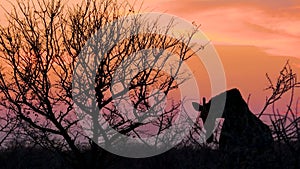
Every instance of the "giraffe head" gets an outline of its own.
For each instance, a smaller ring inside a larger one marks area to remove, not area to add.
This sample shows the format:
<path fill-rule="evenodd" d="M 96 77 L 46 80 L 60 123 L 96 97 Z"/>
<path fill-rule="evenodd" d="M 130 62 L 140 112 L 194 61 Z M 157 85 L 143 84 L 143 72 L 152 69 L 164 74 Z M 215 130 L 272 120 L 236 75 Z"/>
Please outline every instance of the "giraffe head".
<path fill-rule="evenodd" d="M 204 98 L 203 97 L 202 105 L 196 102 L 193 102 L 192 104 L 195 110 L 199 112 L 200 112 L 200 116 L 199 116 L 202 120 L 204 125 L 204 123 L 206 123 L 210 107 L 210 102 L 206 103 L 206 99 Z M 208 134 L 211 133 L 212 133 L 213 127 L 214 129 L 214 123 L 213 121 L 214 119 L 211 119 L 212 121 L 208 122 L 209 124 L 206 126 L 209 128 L 205 128 L 207 132 L 206 133 L 207 143 L 208 143 L 212 142 L 214 137 L 213 134 Z M 208 131 L 209 129 L 209 133 Z"/>

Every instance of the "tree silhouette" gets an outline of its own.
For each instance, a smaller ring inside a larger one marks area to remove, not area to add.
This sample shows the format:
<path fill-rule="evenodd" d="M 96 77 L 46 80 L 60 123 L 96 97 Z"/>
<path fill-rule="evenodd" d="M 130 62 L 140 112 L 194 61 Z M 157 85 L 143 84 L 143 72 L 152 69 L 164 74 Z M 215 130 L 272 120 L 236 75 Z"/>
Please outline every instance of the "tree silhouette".
<path fill-rule="evenodd" d="M 0 26 L 0 46 L 1 68 L 0 77 L 1 107 L 9 113 L 1 118 L 7 122 L 2 124 L 1 132 L 14 136 L 17 127 L 20 141 L 29 140 L 30 144 L 59 152 L 70 151 L 68 158 L 76 167 L 80 168 L 84 166 L 99 167 L 99 156 L 105 154 L 96 144 L 110 144 L 118 138 L 110 134 L 111 127 L 123 135 L 140 138 L 142 140 L 144 135 L 159 134 L 170 127 L 176 115 L 180 102 L 173 102 L 166 108 L 161 104 L 165 100 L 173 99 L 169 95 L 179 87 L 188 77 L 180 72 L 183 63 L 198 51 L 192 51 L 188 46 L 190 42 L 171 38 L 166 35 L 174 25 L 171 20 L 166 28 L 160 28 L 158 22 L 146 24 L 144 19 L 136 15 L 134 25 L 130 25 L 128 32 L 135 34 L 126 38 L 127 34 L 120 31 L 129 17 L 133 14 L 138 13 L 131 5 L 125 2 L 119 3 L 113 0 L 98 1 L 94 0 L 87 1 L 70 8 L 65 7 L 62 1 L 49 1 L 43 0 L 35 3 L 30 1 L 24 2 L 19 1 L 12 12 L 7 12 L 8 26 Z M 84 54 L 91 56 L 99 55 L 101 60 L 95 64 L 91 71 L 95 71 L 97 76 L 79 80 L 80 82 L 72 81 L 74 76 L 80 77 L 79 70 L 85 71 L 90 68 L 78 56 Z M 89 163 L 82 155 L 81 146 L 86 140 L 93 151 L 92 159 Z M 78 121 L 89 117 L 92 122 L 90 128 L 93 134 L 89 139 Z M 133 110 L 119 111 L 117 106 L 119 101 L 129 96 Z M 94 91 L 96 100 L 95 105 L 87 105 L 88 100 L 83 93 L 89 91 Z M 170 66 L 168 60 L 173 55 L 169 54 L 163 55 L 165 60 L 160 61 L 163 51 L 175 54 L 179 61 Z M 137 63 L 147 65 L 144 69 L 133 72 L 128 68 Z M 156 127 L 155 133 L 146 133 L 140 127 L 150 125 Z M 111 87 L 113 83 L 125 86 L 123 89 L 114 94 Z M 105 25 L 113 23 L 121 18 L 126 18 L 117 22 L 113 30 L 105 30 Z M 85 114 L 76 114 L 74 107 L 74 102 L 81 107 Z M 109 123 L 110 128 L 103 127 L 101 119 Z M 151 30 L 152 34 L 147 33 L 138 34 L 143 29 Z M 142 50 L 147 50 L 141 58 L 137 52 Z M 171 67 L 172 75 L 163 68 L 167 66 Z M 74 91 L 81 100 L 73 100 Z M 90 40 L 96 32 L 98 38 Z M 87 42 L 90 44 L 88 48 L 84 48 Z M 148 56 L 152 56 L 153 60 L 147 60 Z M 194 33 L 193 31 L 188 38 L 190 40 Z M 98 116 L 101 112 L 104 120 Z M 105 48 L 113 44 L 112 48 Z M 160 50 L 151 50 L 159 47 Z M 126 87 L 124 82 L 129 82 Z M 131 77 L 130 82 L 127 77 Z"/>

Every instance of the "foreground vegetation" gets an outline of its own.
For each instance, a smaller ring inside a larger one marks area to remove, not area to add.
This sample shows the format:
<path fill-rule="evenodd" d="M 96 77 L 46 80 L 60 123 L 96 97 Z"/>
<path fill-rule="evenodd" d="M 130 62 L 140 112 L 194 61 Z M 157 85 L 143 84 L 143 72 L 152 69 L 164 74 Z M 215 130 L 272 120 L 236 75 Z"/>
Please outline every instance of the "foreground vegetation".
<path fill-rule="evenodd" d="M 141 169 L 139 168 L 147 169 L 151 169 L 155 168 L 160 169 L 196 169 L 205 168 L 210 169 L 219 168 L 223 168 L 224 164 L 223 160 L 224 156 L 223 152 L 206 147 L 199 148 L 191 147 L 183 147 L 174 149 L 157 156 L 141 159 L 134 159 L 126 158 L 107 153 L 101 161 L 97 161 L 98 165 L 96 168 L 115 169 Z M 63 154 L 69 153 L 67 152 L 55 152 L 43 149 L 15 147 L 6 150 L 2 150 L 0 154 L 0 163 L 2 169 L 22 169 L 26 168 L 33 169 L 71 169 L 73 168 Z M 260 160 L 267 162 L 269 162 L 273 169 L 280 169 L 285 168 L 296 169 L 300 158 L 299 156 L 295 156 L 289 149 L 286 144 L 276 144 L 274 152 L 271 153 L 266 156 L 262 156 Z M 82 152 L 85 158 L 89 158 L 91 154 L 91 150 L 86 150 Z M 299 146 L 299 141 L 293 143 L 293 146 Z M 259 161 L 250 161 L 254 165 Z M 92 168 L 88 164 L 85 168 Z"/>

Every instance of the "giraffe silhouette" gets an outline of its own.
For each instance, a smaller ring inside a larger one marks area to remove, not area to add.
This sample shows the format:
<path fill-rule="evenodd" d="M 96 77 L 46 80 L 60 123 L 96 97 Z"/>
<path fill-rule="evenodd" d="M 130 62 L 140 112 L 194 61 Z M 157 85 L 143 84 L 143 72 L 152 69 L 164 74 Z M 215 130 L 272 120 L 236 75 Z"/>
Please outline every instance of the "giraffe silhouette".
<path fill-rule="evenodd" d="M 215 114 L 222 113 L 221 118 L 224 118 L 224 120 L 220 135 L 219 142 L 219 149 L 230 157 L 226 159 L 232 164 L 242 163 L 248 158 L 252 159 L 270 150 L 273 143 L 273 139 L 271 131 L 267 125 L 265 124 L 251 112 L 247 104 L 241 95 L 238 89 L 234 88 L 218 95 L 214 97 L 207 103 L 204 97 L 202 106 L 199 103 L 193 102 L 193 106 L 197 111 L 201 112 L 200 116 L 204 124 L 205 123 L 211 123 L 205 125 L 210 127 L 205 130 L 213 130 L 212 124 L 214 126 L 216 115 L 208 116 L 213 118 L 207 118 L 209 112 Z M 218 106 L 225 97 L 223 96 L 226 95 L 225 106 L 223 110 Z M 230 166 L 227 168 L 234 168 L 234 166 Z M 211 104 L 212 100 L 216 104 Z M 211 140 L 212 135 L 208 140 Z M 212 133 L 211 131 L 206 133 Z M 233 163 L 234 160 L 237 163 Z M 215 105 L 217 106 L 210 106 Z"/>

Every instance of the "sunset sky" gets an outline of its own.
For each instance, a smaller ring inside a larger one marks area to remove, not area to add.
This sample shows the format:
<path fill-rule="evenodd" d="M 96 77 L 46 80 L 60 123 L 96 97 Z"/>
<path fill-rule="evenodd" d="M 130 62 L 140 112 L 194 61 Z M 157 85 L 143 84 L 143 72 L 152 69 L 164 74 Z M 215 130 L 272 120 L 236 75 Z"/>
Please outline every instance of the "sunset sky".
<path fill-rule="evenodd" d="M 268 92 L 263 90 L 268 85 L 265 75 L 267 72 L 274 81 L 288 58 L 293 69 L 298 74 L 300 74 L 300 50 L 298 50 L 300 42 L 300 2 L 296 0 L 267 0 L 263 1 L 255 0 L 187 0 L 183 1 L 177 0 L 167 0 L 163 1 L 157 0 L 145 0 L 144 5 L 145 11 L 163 12 L 175 15 L 183 18 L 190 22 L 195 22 L 201 25 L 200 29 L 205 33 L 215 46 L 223 63 L 227 80 L 227 84 L 228 88 L 236 87 L 240 89 L 245 99 L 251 94 L 250 103 L 250 107 L 255 112 L 260 112 Z M 285 109 L 287 101 L 283 99 L 278 107 Z M 296 99 L 298 98 L 299 94 L 297 94 Z"/>
<path fill-rule="evenodd" d="M 276 77 L 288 58 L 294 70 L 300 75 L 300 52 L 299 48 L 300 40 L 300 0 L 266 0 L 262 1 L 258 0 L 183 0 L 144 0 L 142 10 L 144 12 L 162 12 L 172 14 L 185 19 L 189 22 L 195 22 L 199 25 L 201 25 L 200 29 L 205 33 L 215 46 L 224 65 L 228 88 L 236 87 L 240 89 L 245 99 L 251 93 L 250 107 L 256 112 L 259 111 L 268 93 L 263 90 L 267 85 L 267 81 L 265 77 L 265 73 L 269 73 L 272 78 Z M 0 23 L 4 24 L 6 19 L 4 17 L 4 10 L 0 10 Z M 1 1 L 1 5 L 8 10 L 10 9 L 9 1 Z M 68 4 L 73 4 L 79 0 L 73 1 L 69 0 Z M 135 4 L 142 4 L 139 0 Z"/>
<path fill-rule="evenodd" d="M 170 13 L 202 25 L 201 28 L 210 39 L 217 45 L 231 45 L 242 46 L 240 45 L 254 46 L 259 48 L 271 55 L 289 56 L 300 57 L 300 51 L 295 51 L 300 41 L 300 2 L 295 0 L 267 0 L 263 1 L 253 0 L 188 0 L 184 1 L 174 0 L 167 0 L 163 1 L 155 0 L 144 0 L 144 7 L 148 10 Z"/>

